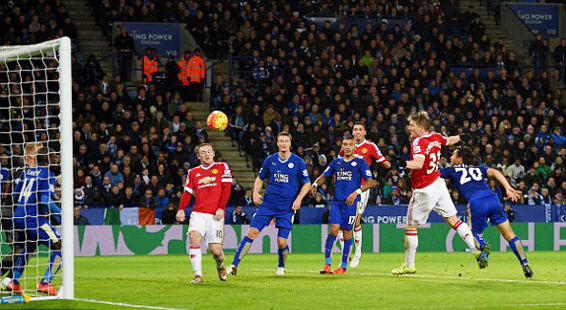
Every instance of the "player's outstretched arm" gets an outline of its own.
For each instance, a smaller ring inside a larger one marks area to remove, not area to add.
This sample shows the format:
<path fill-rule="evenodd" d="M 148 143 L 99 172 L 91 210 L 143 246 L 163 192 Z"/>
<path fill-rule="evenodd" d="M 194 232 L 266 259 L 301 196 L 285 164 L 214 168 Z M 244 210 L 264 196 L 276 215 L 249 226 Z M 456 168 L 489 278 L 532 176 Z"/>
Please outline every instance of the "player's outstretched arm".
<path fill-rule="evenodd" d="M 372 178 L 367 180 L 365 184 L 363 185 L 358 189 L 350 194 L 346 199 L 347 205 L 352 205 L 357 197 L 359 195 L 369 189 L 374 187 L 379 183 L 374 179 Z"/>
<path fill-rule="evenodd" d="M 317 188 L 326 182 L 326 176 L 323 174 L 322 174 L 314 181 L 310 190 L 311 194 L 314 198 L 315 194 L 316 196 Z"/>
<path fill-rule="evenodd" d="M 302 204 L 302 201 L 304 197 L 308 194 L 311 189 L 311 184 L 309 181 L 308 183 L 304 183 L 301 189 L 294 202 L 293 201 L 292 209 L 295 211 L 299 210 Z"/>
<path fill-rule="evenodd" d="M 408 169 L 415 170 L 422 169 L 423 166 L 425 161 L 425 157 L 423 156 L 414 156 L 414 159 L 406 162 L 406 168 Z"/>
<path fill-rule="evenodd" d="M 256 177 L 255 182 L 254 180 L 253 195 L 253 200 L 254 204 L 259 206 L 261 204 L 262 200 L 262 198 L 260 194 L 260 191 L 263 187 L 263 181 L 260 177 Z"/>
<path fill-rule="evenodd" d="M 450 145 L 451 146 L 456 144 L 463 140 L 461 136 L 460 135 L 457 135 L 453 136 L 449 136 L 448 139 L 448 145 Z M 462 134 L 465 135 L 467 134 Z"/>
<path fill-rule="evenodd" d="M 491 168 L 490 167 L 487 171 L 488 176 L 494 178 L 505 188 L 507 196 L 514 202 L 517 202 L 521 197 L 521 192 L 513 188 L 509 183 L 505 177 L 499 170 Z"/>

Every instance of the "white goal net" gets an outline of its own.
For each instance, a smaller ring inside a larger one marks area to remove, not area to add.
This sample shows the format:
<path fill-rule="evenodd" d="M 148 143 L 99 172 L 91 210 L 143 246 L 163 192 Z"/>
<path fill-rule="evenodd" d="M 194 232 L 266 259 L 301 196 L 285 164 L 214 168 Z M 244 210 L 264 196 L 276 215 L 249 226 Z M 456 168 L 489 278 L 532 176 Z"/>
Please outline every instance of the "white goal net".
<path fill-rule="evenodd" d="M 70 39 L 63 38 L 34 45 L 0 47 L 0 125 L 1 245 L 0 252 L 2 276 L 2 296 L 25 294 L 35 299 L 58 298 L 74 298 L 73 273 L 73 189 L 71 64 Z"/>

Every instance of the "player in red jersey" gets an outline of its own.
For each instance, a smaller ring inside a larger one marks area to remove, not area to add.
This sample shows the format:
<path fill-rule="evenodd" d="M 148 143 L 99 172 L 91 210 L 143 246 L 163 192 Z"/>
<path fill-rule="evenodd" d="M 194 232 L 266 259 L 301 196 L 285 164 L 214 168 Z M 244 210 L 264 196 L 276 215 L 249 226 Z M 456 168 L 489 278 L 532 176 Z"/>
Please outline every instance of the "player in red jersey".
<path fill-rule="evenodd" d="M 416 273 L 415 258 L 418 242 L 417 228 L 419 224 L 425 224 L 431 211 L 434 209 L 459 234 L 473 254 L 477 254 L 473 236 L 469 226 L 461 221 L 457 216 L 457 211 L 451 198 L 444 180 L 440 178 L 440 173 L 438 168 L 442 146 L 454 145 L 462 140 L 460 136 L 445 137 L 433 131 L 428 131 L 430 121 L 425 111 L 409 116 L 409 131 L 413 140 L 411 151 L 411 160 L 405 163 L 407 169 L 411 170 L 410 175 L 413 188 L 413 195 L 408 207 L 405 240 L 405 263 L 398 268 L 391 270 L 396 275 Z"/>
<path fill-rule="evenodd" d="M 212 146 L 205 142 L 196 148 L 197 155 L 202 165 L 189 170 L 183 194 L 180 201 L 179 209 L 176 215 L 176 219 L 181 222 L 185 220 L 185 210 L 191 200 L 191 196 L 195 195 L 195 204 L 190 216 L 188 233 L 190 245 L 189 253 L 191 264 L 195 274 L 191 284 L 203 282 L 201 261 L 202 257 L 201 244 L 203 237 L 206 242 L 216 262 L 219 277 L 221 281 L 227 281 L 227 274 L 224 264 L 223 244 L 225 207 L 230 195 L 232 176 L 229 166 L 225 163 L 214 162 L 215 152 Z"/>
<path fill-rule="evenodd" d="M 374 160 L 384 168 L 388 169 L 391 167 L 391 163 L 383 156 L 379 148 L 376 144 L 365 139 L 367 131 L 363 123 L 357 122 L 353 125 L 352 134 L 354 138 L 355 146 L 354 154 L 358 157 L 364 159 L 370 168 Z M 355 252 L 350 264 L 350 268 L 356 268 L 359 264 L 362 254 L 362 238 L 361 219 L 367 205 L 370 191 L 364 191 L 361 195 L 360 206 L 357 213 L 353 236 L 354 236 Z M 343 249 L 343 232 L 339 231 L 338 240 L 340 241 Z M 338 156 L 343 156 L 343 151 L 341 150 Z M 366 181 L 362 179 L 362 186 Z"/>

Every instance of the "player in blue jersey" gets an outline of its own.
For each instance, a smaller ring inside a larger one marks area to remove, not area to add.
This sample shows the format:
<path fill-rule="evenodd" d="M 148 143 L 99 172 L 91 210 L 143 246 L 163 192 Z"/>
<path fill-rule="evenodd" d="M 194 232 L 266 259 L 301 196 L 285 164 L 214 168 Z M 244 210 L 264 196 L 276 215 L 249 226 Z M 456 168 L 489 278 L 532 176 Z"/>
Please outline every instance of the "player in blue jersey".
<path fill-rule="evenodd" d="M 375 186 L 378 183 L 372 179 L 372 173 L 366 161 L 362 158 L 357 158 L 354 153 L 355 149 L 355 143 L 353 137 L 345 137 L 342 142 L 342 149 L 344 157 L 340 157 L 332 161 L 325 170 L 313 184 L 311 191 L 312 195 L 316 195 L 317 187 L 321 185 L 329 178 L 334 177 L 335 185 L 334 195 L 330 209 L 330 231 L 326 239 L 325 252 L 325 264 L 319 273 L 324 274 L 342 274 L 346 273 L 348 259 L 352 245 L 352 231 L 360 205 L 361 194 L 370 188 Z M 342 259 L 340 267 L 331 272 L 331 254 L 338 234 L 341 229 L 343 233 L 344 241 Z M 361 187 L 362 179 L 367 181 Z"/>
<path fill-rule="evenodd" d="M 238 248 L 231 266 L 227 270 L 229 274 L 236 275 L 238 265 L 250 248 L 262 229 L 275 219 L 275 225 L 278 230 L 278 239 L 277 237 L 279 264 L 275 275 L 285 275 L 285 262 L 289 251 L 287 240 L 292 228 L 294 215 L 301 207 L 302 200 L 309 191 L 311 185 L 305 162 L 298 156 L 291 152 L 291 135 L 286 132 L 280 132 L 277 137 L 277 144 L 279 152 L 266 158 L 254 183 L 253 194 L 253 203 L 259 206 L 252 220 L 247 234 L 242 240 Z M 270 180 L 262 200 L 260 193 L 265 179 Z"/>
<path fill-rule="evenodd" d="M 21 175 L 15 182 L 15 192 L 18 196 L 14 213 L 14 227 L 24 233 L 20 234 L 26 240 L 18 240 L 26 244 L 16 258 L 14 270 L 14 278 L 7 288 L 16 292 L 22 292 L 19 280 L 33 250 L 27 244 L 34 242 L 48 246 L 52 251 L 46 271 L 37 287 L 38 291 L 57 296 L 57 290 L 51 283 L 54 276 L 59 270 L 61 261 L 61 243 L 59 235 L 49 221 L 49 216 L 53 214 L 60 216 L 61 210 L 53 201 L 51 197 L 55 190 L 55 175 L 46 167 L 55 160 L 50 157 L 51 150 L 38 144 L 31 144 L 26 147 L 25 159 L 27 167 L 23 170 Z"/>
<path fill-rule="evenodd" d="M 504 238 L 508 241 L 511 248 L 521 264 L 525 277 L 529 278 L 533 276 L 533 272 L 529 265 L 521 240 L 515 234 L 508 220 L 507 214 L 497 196 L 488 186 L 487 179 L 489 177 L 495 178 L 505 188 L 508 198 L 516 202 L 520 197 L 521 192 L 516 190 L 511 186 L 502 173 L 495 169 L 481 166 L 474 166 L 465 164 L 473 162 L 474 156 L 471 149 L 467 147 L 458 147 L 450 158 L 452 166 L 441 170 L 441 177 L 448 179 L 468 201 L 470 206 L 472 225 L 472 232 L 475 238 L 476 246 L 481 252 L 477 257 L 480 268 L 486 268 L 488 263 L 489 246 L 483 238 L 482 234 L 488 225 L 488 218 L 492 225 L 495 225 Z"/>

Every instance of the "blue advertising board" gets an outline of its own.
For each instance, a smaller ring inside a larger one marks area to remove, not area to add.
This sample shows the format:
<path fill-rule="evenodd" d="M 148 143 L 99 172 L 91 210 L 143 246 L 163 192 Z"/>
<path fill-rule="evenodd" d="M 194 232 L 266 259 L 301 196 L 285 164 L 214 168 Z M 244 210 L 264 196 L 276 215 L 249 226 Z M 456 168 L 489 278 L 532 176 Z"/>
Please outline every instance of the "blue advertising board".
<path fill-rule="evenodd" d="M 559 29 L 560 23 L 559 19 L 560 5 L 556 4 L 531 4 L 509 3 L 508 6 L 523 23 L 535 34 L 540 34 L 544 37 L 559 37 L 560 33 Z"/>
<path fill-rule="evenodd" d="M 513 205 L 516 222 L 566 222 L 566 205 L 558 205 Z M 363 223 L 372 224 L 402 224 L 406 223 L 406 217 L 407 205 L 394 206 L 390 205 L 368 205 L 362 218 Z M 319 224 L 323 223 L 324 214 L 329 209 L 326 207 L 315 207 L 303 206 L 300 210 L 300 224 Z M 105 207 L 92 207 L 87 209 L 82 210 L 82 215 L 88 219 L 91 225 L 104 225 Z M 435 212 L 431 212 L 428 221 L 430 223 L 442 223 L 445 221 Z M 257 206 L 244 206 L 244 211 L 250 220 L 257 210 Z M 465 211 L 467 206 L 457 204 L 458 214 L 462 219 L 467 220 Z M 226 206 L 226 223 L 231 224 L 230 219 L 235 206 Z M 161 208 L 156 208 L 156 219 L 161 218 Z M 189 207 L 187 212 L 191 212 L 191 207 Z M 157 219 L 156 223 L 161 223 Z"/>
<path fill-rule="evenodd" d="M 180 46 L 180 31 L 179 24 L 173 23 L 141 23 L 125 22 L 120 24 L 125 27 L 126 27 L 127 31 L 133 38 L 138 54 L 143 54 L 147 47 L 156 48 L 158 53 L 165 58 L 171 55 L 178 57 Z"/>

